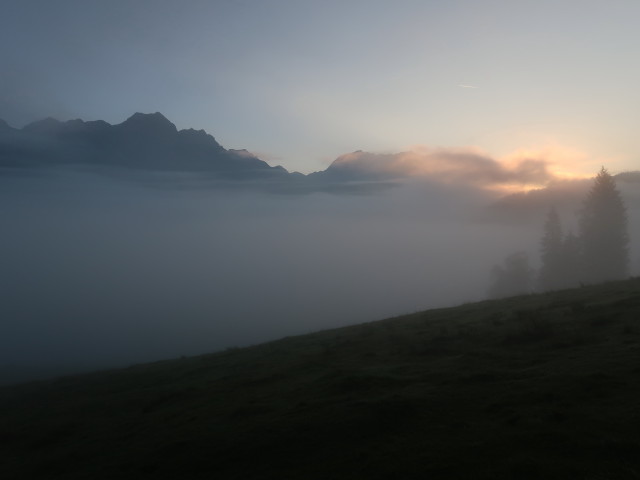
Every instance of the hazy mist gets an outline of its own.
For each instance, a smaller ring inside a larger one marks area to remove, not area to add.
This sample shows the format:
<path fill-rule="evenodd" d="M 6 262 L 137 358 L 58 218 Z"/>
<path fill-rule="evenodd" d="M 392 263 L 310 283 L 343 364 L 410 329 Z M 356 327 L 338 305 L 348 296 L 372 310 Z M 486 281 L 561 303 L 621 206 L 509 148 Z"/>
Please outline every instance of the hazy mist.
<path fill-rule="evenodd" d="M 512 249 L 535 249 L 539 237 L 530 226 L 481 221 L 483 211 L 495 196 L 473 189 L 416 181 L 372 193 L 356 195 L 317 193 L 302 195 L 284 195 L 193 187 L 171 188 L 169 181 L 158 184 L 63 170 L 34 172 L 0 177 L 2 237 L 0 287 L 4 293 L 0 311 L 3 321 L 0 334 L 0 365 L 78 370 L 202 353 L 327 328 L 484 298 L 489 267 Z"/>

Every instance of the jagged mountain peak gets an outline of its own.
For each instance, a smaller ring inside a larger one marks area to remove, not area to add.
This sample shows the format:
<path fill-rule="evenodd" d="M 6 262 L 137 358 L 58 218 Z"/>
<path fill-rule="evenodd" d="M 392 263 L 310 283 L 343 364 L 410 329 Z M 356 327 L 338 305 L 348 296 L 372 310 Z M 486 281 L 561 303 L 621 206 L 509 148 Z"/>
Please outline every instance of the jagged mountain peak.
<path fill-rule="evenodd" d="M 202 130 L 180 130 L 160 112 L 150 113 L 137 112 L 120 124 L 113 125 L 101 120 L 87 122 L 77 119 L 61 122 L 50 117 L 27 125 L 18 135 L 7 134 L 9 127 L 0 126 L 0 167 L 26 167 L 68 165 L 101 165 L 151 171 L 178 171 L 199 173 L 231 180 L 285 179 L 289 173 L 281 167 L 272 167 L 257 157 L 245 151 L 240 152 L 228 151 L 217 142 L 214 137 Z M 43 150 L 43 138 L 49 141 Z"/>
<path fill-rule="evenodd" d="M 122 123 L 117 126 L 119 127 L 138 131 L 136 132 L 145 131 L 166 131 L 177 132 L 177 127 L 162 114 L 160 112 L 150 113 L 149 114 L 137 112 Z"/>

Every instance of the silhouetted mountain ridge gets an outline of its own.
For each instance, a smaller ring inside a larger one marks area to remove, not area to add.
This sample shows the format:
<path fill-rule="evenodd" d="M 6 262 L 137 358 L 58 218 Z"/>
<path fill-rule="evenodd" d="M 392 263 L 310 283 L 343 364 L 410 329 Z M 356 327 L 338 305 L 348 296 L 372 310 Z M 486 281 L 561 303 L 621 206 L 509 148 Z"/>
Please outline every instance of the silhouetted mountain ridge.
<path fill-rule="evenodd" d="M 116 125 L 117 128 L 140 134 L 151 134 L 156 135 L 162 133 L 170 134 L 175 133 L 178 131 L 175 125 L 159 112 L 157 112 L 150 114 L 145 114 L 137 112 L 120 124 Z"/>
<path fill-rule="evenodd" d="M 188 173 L 214 182 L 205 185 L 236 185 L 240 182 L 253 187 L 287 193 L 307 193 L 317 191 L 341 193 L 368 193 L 395 186 L 410 178 L 414 173 L 403 161 L 403 154 L 374 154 L 360 150 L 341 155 L 324 170 L 305 175 L 295 172 L 291 173 L 280 166 L 271 166 L 245 149 L 226 149 L 210 134 L 203 130 L 187 129 L 180 130 L 160 112 L 150 113 L 137 112 L 119 124 L 112 125 L 102 120 L 88 121 L 76 119 L 63 122 L 50 117 L 30 123 L 21 129 L 13 128 L 0 119 L 0 168 L 15 170 L 67 166 L 98 169 L 102 171 L 117 168 L 129 171 Z M 588 181 L 554 181 L 543 189 L 505 196 L 490 207 L 488 216 L 495 219 L 519 222 L 530 219 L 547 210 L 550 204 L 564 204 L 575 207 L 583 196 Z M 496 167 L 488 172 L 484 170 L 493 163 L 491 159 L 467 155 L 462 159 L 482 174 L 495 178 L 496 170 L 503 176 L 511 174 Z M 617 180 L 631 187 L 640 183 L 640 172 L 625 172 L 615 176 Z M 443 175 L 446 181 L 453 171 L 453 177 L 469 183 L 468 175 L 460 177 L 457 167 Z"/>
<path fill-rule="evenodd" d="M 381 163 L 372 161 L 367 152 L 359 150 L 339 156 L 332 162 L 326 170 L 315 172 L 308 176 L 318 181 L 345 182 L 355 182 L 372 181 L 376 182 L 385 181 L 391 181 L 403 176 L 387 168 L 381 167 Z"/>
<path fill-rule="evenodd" d="M 136 113 L 120 124 L 112 125 L 102 120 L 85 122 L 79 119 L 62 122 L 49 117 L 29 124 L 21 129 L 13 129 L 2 121 L 0 128 L 3 134 L 0 138 L 0 167 L 18 168 L 69 165 L 83 165 L 106 166 L 155 171 L 171 171 L 204 173 L 227 179 L 241 180 L 268 179 L 285 179 L 289 174 L 283 167 L 272 167 L 257 157 L 245 151 L 241 152 L 225 149 L 214 138 L 203 130 L 180 130 L 160 112 L 150 114 Z"/>

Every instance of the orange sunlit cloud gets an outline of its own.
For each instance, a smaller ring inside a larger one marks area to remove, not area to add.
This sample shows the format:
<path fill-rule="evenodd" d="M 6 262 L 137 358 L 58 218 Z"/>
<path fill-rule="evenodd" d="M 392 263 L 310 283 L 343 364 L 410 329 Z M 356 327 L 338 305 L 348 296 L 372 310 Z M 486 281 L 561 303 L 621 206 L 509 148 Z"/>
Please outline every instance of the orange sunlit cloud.
<path fill-rule="evenodd" d="M 550 144 L 543 147 L 535 148 L 527 148 L 519 149 L 504 156 L 501 160 L 505 165 L 510 166 L 521 162 L 523 158 L 535 158 L 544 161 L 552 175 L 558 179 L 566 180 L 590 178 L 594 175 L 593 168 L 593 162 L 589 159 L 587 154 L 577 149 L 554 144 Z"/>
<path fill-rule="evenodd" d="M 531 186 L 536 187 L 544 186 L 556 177 L 548 170 L 546 161 L 533 157 L 511 158 L 508 164 L 497 160 L 476 148 L 433 148 L 425 146 L 414 146 L 411 150 L 395 154 L 376 154 L 364 152 L 356 152 L 342 156 L 335 162 L 336 166 L 359 169 L 377 175 L 388 177 L 423 177 L 443 183 L 452 184 L 466 184 L 488 189 L 503 189 L 510 185 L 516 185 L 521 190 Z"/>
<path fill-rule="evenodd" d="M 334 163 L 334 167 L 357 169 L 379 177 L 391 178 L 414 177 L 423 177 L 443 183 L 469 185 L 489 190 L 508 192 L 525 191 L 538 188 L 543 188 L 551 182 L 565 180 L 576 180 L 593 176 L 583 170 L 588 156 L 580 151 L 555 145 L 537 149 L 524 149 L 518 150 L 498 159 L 476 147 L 454 148 L 436 148 L 420 145 L 411 147 L 409 151 L 393 154 L 377 154 L 359 151 L 341 156 Z"/>

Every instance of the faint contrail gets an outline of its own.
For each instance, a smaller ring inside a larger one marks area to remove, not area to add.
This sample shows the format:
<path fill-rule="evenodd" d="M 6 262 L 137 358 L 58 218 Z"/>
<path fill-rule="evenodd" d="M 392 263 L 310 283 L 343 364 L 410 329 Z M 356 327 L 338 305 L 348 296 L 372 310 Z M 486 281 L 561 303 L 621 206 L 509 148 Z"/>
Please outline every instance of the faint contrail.
<path fill-rule="evenodd" d="M 479 88 L 479 87 L 471 85 L 461 84 L 457 85 L 462 88 L 466 88 L 475 89 Z"/>

